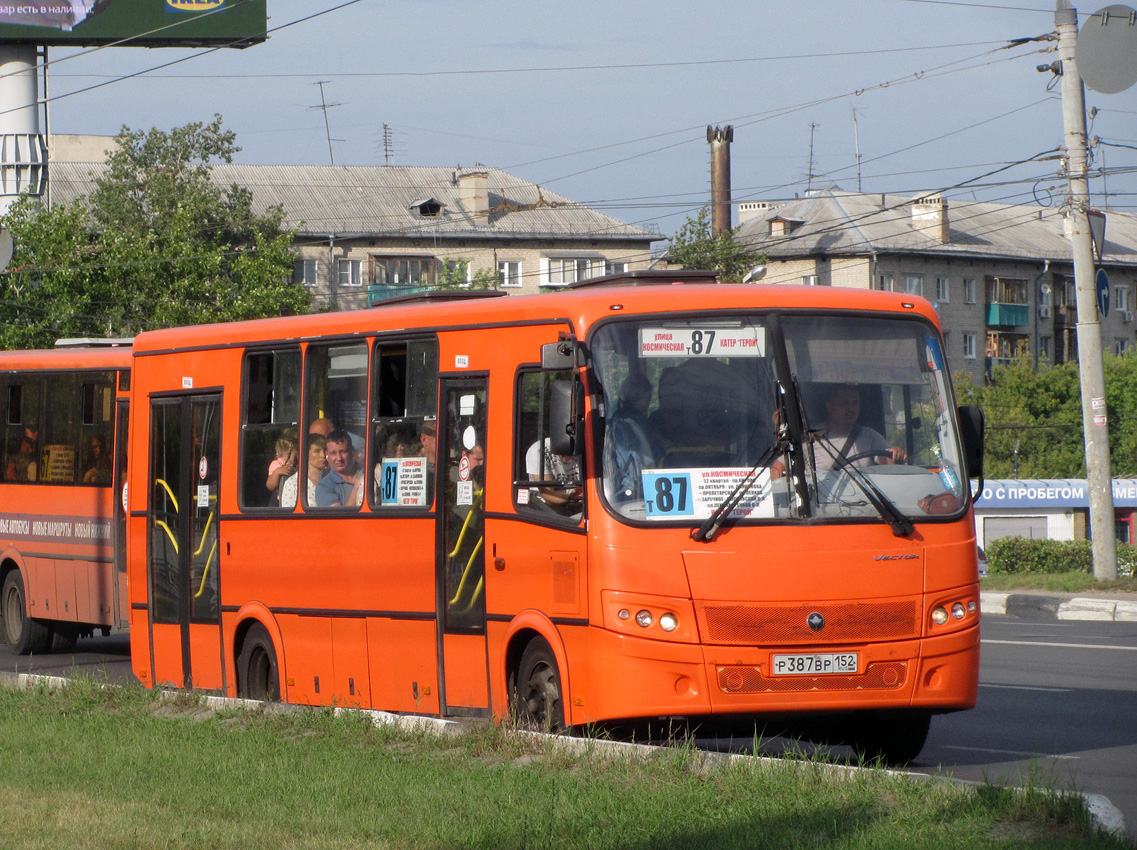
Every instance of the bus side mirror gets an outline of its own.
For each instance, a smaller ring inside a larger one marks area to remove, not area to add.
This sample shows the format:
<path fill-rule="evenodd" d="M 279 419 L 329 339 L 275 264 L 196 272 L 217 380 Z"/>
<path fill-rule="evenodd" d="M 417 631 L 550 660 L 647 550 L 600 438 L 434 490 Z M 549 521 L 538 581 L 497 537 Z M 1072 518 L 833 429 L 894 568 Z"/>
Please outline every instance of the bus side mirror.
<path fill-rule="evenodd" d="M 549 343 L 541 345 L 541 369 L 547 371 L 562 371 L 571 370 L 575 364 L 575 340 L 565 338 L 553 343 Z"/>
<path fill-rule="evenodd" d="M 553 454 L 564 455 L 579 455 L 583 449 L 584 425 L 584 396 L 582 384 L 575 380 L 558 380 L 551 383 L 550 412 L 550 449 Z"/>
<path fill-rule="evenodd" d="M 963 405 L 958 408 L 958 412 L 964 456 L 964 463 L 967 475 L 971 479 L 983 480 L 983 464 L 985 433 L 985 419 L 981 408 L 974 405 Z"/>

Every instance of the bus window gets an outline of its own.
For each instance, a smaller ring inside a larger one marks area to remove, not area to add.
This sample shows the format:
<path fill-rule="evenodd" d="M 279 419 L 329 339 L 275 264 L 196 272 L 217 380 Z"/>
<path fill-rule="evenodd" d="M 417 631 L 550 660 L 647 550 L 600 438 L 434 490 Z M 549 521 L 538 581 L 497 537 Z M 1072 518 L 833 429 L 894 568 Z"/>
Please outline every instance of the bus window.
<path fill-rule="evenodd" d="M 373 408 L 371 457 L 373 461 L 372 504 L 378 507 L 429 507 L 433 500 L 436 426 L 438 373 L 438 351 L 436 339 L 376 344 L 373 356 Z"/>
<path fill-rule="evenodd" d="M 304 422 L 307 434 L 320 433 L 327 438 L 328 471 L 315 491 L 315 504 L 305 504 L 306 508 L 327 507 L 359 507 L 363 487 L 344 486 L 364 477 L 367 390 L 368 352 L 366 342 L 308 345 L 306 361 L 307 384 Z M 329 491 L 334 487 L 344 491 L 336 495 Z M 328 494 L 326 498 L 321 496 L 321 486 Z M 343 498 L 348 498 L 355 504 L 345 504 Z M 346 435 L 347 441 L 338 438 Z"/>
<path fill-rule="evenodd" d="M 515 499 L 519 511 L 540 518 L 566 518 L 574 523 L 581 520 L 584 502 L 583 479 L 579 456 L 553 454 L 550 442 L 550 406 L 554 381 L 572 381 L 572 372 L 527 371 L 519 373 L 516 394 Z"/>
<path fill-rule="evenodd" d="M 4 396 L 5 402 L 5 480 L 16 482 L 38 481 L 38 465 L 40 440 L 38 419 L 43 379 L 33 376 L 6 379 Z"/>
<path fill-rule="evenodd" d="M 300 467 L 299 425 L 300 351 L 295 347 L 270 351 L 250 352 L 245 357 L 241 452 L 241 466 L 239 500 L 243 509 L 278 506 L 287 476 Z M 288 454 L 290 450 L 293 455 L 289 466 Z"/>
<path fill-rule="evenodd" d="M 108 486 L 112 483 L 112 438 L 114 433 L 115 395 L 114 386 L 115 374 L 110 372 L 81 377 L 79 400 L 80 410 L 78 439 L 80 483 Z"/>

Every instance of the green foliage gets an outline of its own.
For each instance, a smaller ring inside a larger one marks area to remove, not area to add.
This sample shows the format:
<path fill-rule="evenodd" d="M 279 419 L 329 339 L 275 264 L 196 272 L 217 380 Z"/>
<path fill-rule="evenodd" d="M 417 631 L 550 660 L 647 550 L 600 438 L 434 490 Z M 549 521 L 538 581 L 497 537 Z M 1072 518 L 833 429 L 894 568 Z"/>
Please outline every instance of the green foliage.
<path fill-rule="evenodd" d="M 1031 574 L 1094 573 L 1090 540 L 1067 541 L 1046 539 L 1029 539 L 1018 537 L 1006 537 L 992 541 L 986 550 L 988 574 Z M 1137 563 L 1137 548 L 1129 544 L 1118 542 L 1117 549 L 1118 576 L 1134 576 Z"/>
<path fill-rule="evenodd" d="M 737 241 L 734 230 L 729 230 L 717 235 L 712 235 L 709 208 L 704 206 L 693 219 L 689 217 L 672 239 L 668 252 L 668 259 L 689 269 L 703 269 L 716 271 L 723 282 L 738 282 L 755 266 L 766 261 L 763 254 L 748 250 Z"/>
<path fill-rule="evenodd" d="M 90 197 L 47 209 L 33 198 L 20 198 L 1 222 L 10 230 L 17 247 L 9 273 L 0 277 L 0 348 L 49 347 L 59 337 L 127 337 L 151 328 L 253 318 L 306 311 L 311 297 L 291 280 L 293 233 L 282 230 L 283 210 L 278 207 L 261 214 L 253 212 L 251 192 L 238 186 L 220 187 L 210 179 L 211 162 L 230 162 L 237 148 L 234 133 L 222 129 L 219 115 L 209 124 L 193 123 L 166 133 L 155 128 L 146 133 L 123 128 Z"/>
<path fill-rule="evenodd" d="M 1079 478 L 1086 477 L 1079 374 L 1077 363 L 1065 363 L 1035 370 L 1025 357 L 1009 365 L 996 367 L 986 385 L 977 385 L 965 374 L 956 380 L 956 395 L 962 403 L 979 404 L 986 415 L 985 475 L 990 478 Z M 1137 477 L 1137 355 L 1104 356 L 1105 382 L 1113 477 Z"/>

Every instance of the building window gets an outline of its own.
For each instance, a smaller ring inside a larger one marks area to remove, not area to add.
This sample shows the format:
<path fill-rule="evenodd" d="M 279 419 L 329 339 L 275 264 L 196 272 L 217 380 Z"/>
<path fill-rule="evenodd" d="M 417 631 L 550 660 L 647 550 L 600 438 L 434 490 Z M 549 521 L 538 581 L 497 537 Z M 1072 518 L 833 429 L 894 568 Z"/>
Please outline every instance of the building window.
<path fill-rule="evenodd" d="M 1040 336 L 1038 342 L 1038 353 L 1040 361 L 1050 361 L 1052 358 L 1052 337 L 1047 335 L 1045 336 Z"/>
<path fill-rule="evenodd" d="M 564 258 L 550 257 L 548 261 L 548 286 L 561 286 L 603 275 L 605 270 L 605 261 L 601 258 Z"/>
<path fill-rule="evenodd" d="M 498 261 L 498 270 L 499 284 L 504 287 L 518 287 L 522 286 L 522 269 L 521 262 L 517 261 Z"/>
<path fill-rule="evenodd" d="M 1028 303 L 1027 286 L 1027 280 L 996 277 L 987 277 L 985 284 L 986 304 L 1013 304 L 1024 305 Z"/>
<path fill-rule="evenodd" d="M 1125 338 L 1115 338 L 1114 353 L 1119 356 L 1123 355 L 1130 351 L 1130 341 Z"/>
<path fill-rule="evenodd" d="M 371 277 L 374 284 L 390 286 L 430 286 L 435 284 L 437 262 L 435 258 L 422 256 L 402 257 L 371 256 Z"/>
<path fill-rule="evenodd" d="M 975 338 L 974 334 L 965 334 L 962 335 L 963 349 L 963 356 L 967 359 L 975 359 L 976 355 L 975 350 Z"/>
<path fill-rule="evenodd" d="M 890 275 L 880 275 L 878 282 L 878 288 L 882 291 L 893 291 L 893 277 Z"/>
<path fill-rule="evenodd" d="M 606 261 L 605 264 L 605 275 L 624 274 L 629 270 L 626 262 Z"/>
<path fill-rule="evenodd" d="M 338 284 L 341 286 L 355 286 L 357 287 L 362 285 L 362 265 L 360 260 L 356 259 L 341 259 L 337 261 L 337 268 Z"/>
<path fill-rule="evenodd" d="M 942 277 L 936 277 L 936 301 L 945 303 L 949 301 L 949 282 L 948 278 Z"/>
<path fill-rule="evenodd" d="M 1124 312 L 1130 310 L 1129 295 L 1129 288 L 1125 286 L 1117 286 L 1114 290 L 1114 301 L 1113 308 L 1119 312 Z"/>
<path fill-rule="evenodd" d="M 905 277 L 904 288 L 904 292 L 910 295 L 923 296 L 923 276 L 909 275 Z"/>
<path fill-rule="evenodd" d="M 963 282 L 964 290 L 964 303 L 969 304 L 976 304 L 976 283 L 975 279 L 969 279 L 965 278 Z"/>
<path fill-rule="evenodd" d="M 807 275 L 802 275 L 801 280 L 802 285 L 809 286 L 815 286 L 819 285 L 819 279 L 818 275 L 812 274 Z"/>
<path fill-rule="evenodd" d="M 306 287 L 315 287 L 317 283 L 318 264 L 316 259 L 297 259 L 294 263 L 293 282 Z"/>

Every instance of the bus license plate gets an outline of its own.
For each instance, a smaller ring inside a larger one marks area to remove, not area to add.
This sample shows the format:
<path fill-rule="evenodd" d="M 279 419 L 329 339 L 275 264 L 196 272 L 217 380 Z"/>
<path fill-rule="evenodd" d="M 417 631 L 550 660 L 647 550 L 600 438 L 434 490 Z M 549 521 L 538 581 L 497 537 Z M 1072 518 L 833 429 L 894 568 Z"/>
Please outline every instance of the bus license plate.
<path fill-rule="evenodd" d="M 774 675 L 816 675 L 839 674 L 857 674 L 859 666 L 859 658 L 857 653 L 820 653 L 818 654 L 789 654 L 772 656 L 772 671 Z"/>

